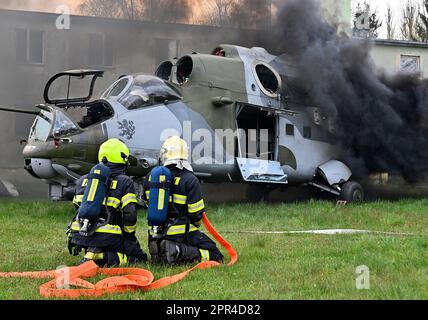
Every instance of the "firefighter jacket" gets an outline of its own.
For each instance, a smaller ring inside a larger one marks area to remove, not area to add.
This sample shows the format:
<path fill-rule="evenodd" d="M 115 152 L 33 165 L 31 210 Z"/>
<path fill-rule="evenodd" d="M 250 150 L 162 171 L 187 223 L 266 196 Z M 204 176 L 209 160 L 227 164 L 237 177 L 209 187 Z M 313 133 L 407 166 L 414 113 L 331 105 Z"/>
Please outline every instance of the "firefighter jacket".
<path fill-rule="evenodd" d="M 96 232 L 135 237 L 137 226 L 137 198 L 134 184 L 131 178 L 125 175 L 123 166 L 107 164 L 110 168 L 112 172 L 111 179 L 111 183 L 107 198 L 104 201 L 100 218 L 105 220 L 106 224 L 102 227 L 98 228 Z M 73 202 L 77 211 L 83 200 L 85 189 L 88 183 L 88 175 L 84 175 L 76 184 L 75 195 Z M 78 222 L 74 220 L 71 231 L 79 231 L 80 227 Z"/>
<path fill-rule="evenodd" d="M 170 169 L 174 177 L 173 180 L 169 202 L 170 204 L 168 208 L 168 227 L 167 236 L 172 236 L 184 234 L 186 231 L 186 223 L 190 222 L 190 226 L 187 226 L 189 232 L 197 231 L 201 225 L 203 214 L 205 211 L 205 206 L 200 183 L 196 176 L 191 172 L 186 169 L 182 170 L 175 168 Z M 143 193 L 144 201 L 148 202 L 150 198 L 150 174 L 144 183 Z"/>

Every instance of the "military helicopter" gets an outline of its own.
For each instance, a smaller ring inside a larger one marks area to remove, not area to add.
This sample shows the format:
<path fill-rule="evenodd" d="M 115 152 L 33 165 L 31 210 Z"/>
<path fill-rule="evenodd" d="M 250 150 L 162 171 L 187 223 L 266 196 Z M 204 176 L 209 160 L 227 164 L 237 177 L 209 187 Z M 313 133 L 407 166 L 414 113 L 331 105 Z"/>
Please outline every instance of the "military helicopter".
<path fill-rule="evenodd" d="M 286 55 L 274 56 L 262 48 L 247 48 L 231 45 L 220 45 L 210 54 L 193 53 L 161 64 L 153 75 L 135 74 L 120 77 L 97 99 L 92 99 L 95 83 L 105 72 L 97 70 L 75 70 L 59 73 L 49 80 L 44 91 L 45 103 L 36 106 L 38 110 L 30 112 L 8 108 L 0 108 L 4 111 L 25 112 L 37 115 L 29 135 L 28 143 L 24 149 L 25 169 L 36 178 L 45 180 L 49 185 L 49 196 L 53 201 L 67 198 L 77 179 L 88 172 L 97 161 L 97 152 L 100 145 L 109 138 L 119 138 L 129 146 L 131 154 L 129 171 L 140 191 L 143 179 L 152 168 L 157 165 L 162 142 L 172 135 L 180 135 L 188 142 L 195 174 L 203 181 L 210 183 L 246 183 L 250 185 L 252 201 L 259 200 L 273 189 L 295 185 L 310 186 L 329 193 L 340 200 L 349 202 L 363 201 L 364 191 L 360 184 L 351 180 L 352 173 L 348 166 L 339 160 L 340 150 L 334 143 L 334 121 L 323 114 L 322 109 L 311 103 L 295 83 L 299 73 Z M 89 83 L 89 94 L 84 97 L 72 97 L 70 84 L 76 80 L 83 80 Z M 53 85 L 66 79 L 66 93 L 58 98 L 52 98 Z"/>

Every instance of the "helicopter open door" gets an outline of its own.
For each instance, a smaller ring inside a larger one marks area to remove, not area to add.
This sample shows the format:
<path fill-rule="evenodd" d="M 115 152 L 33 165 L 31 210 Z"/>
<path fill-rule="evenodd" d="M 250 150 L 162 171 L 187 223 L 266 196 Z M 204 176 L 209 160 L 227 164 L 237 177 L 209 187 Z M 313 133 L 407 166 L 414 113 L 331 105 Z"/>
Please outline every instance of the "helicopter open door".
<path fill-rule="evenodd" d="M 109 102 L 104 99 L 91 100 L 94 92 L 96 80 L 104 75 L 104 71 L 96 70 L 72 70 L 59 73 L 52 77 L 47 83 L 44 92 L 44 96 L 45 102 L 49 105 L 54 105 L 60 109 L 55 111 L 54 135 L 61 136 L 76 134 L 82 130 L 98 124 L 113 117 L 114 111 Z M 46 105 L 45 108 L 50 108 Z"/>
<path fill-rule="evenodd" d="M 88 102 L 92 97 L 96 80 L 104 75 L 104 71 L 96 70 L 71 70 L 69 71 L 61 72 L 52 77 L 47 83 L 44 92 L 44 99 L 47 104 L 55 105 L 59 107 L 64 106 L 66 107 L 70 104 L 80 104 Z M 78 92 L 77 96 L 73 96 L 72 88 Z M 82 96 L 78 95 L 83 92 L 88 92 Z M 74 80 L 79 80 L 79 84 Z"/>
<path fill-rule="evenodd" d="M 241 172 L 244 181 L 249 182 L 288 184 L 288 177 L 284 172 L 278 160 L 279 154 L 279 136 L 278 132 L 279 122 L 279 118 L 277 114 L 268 108 L 243 104 L 237 104 L 236 111 L 236 120 L 238 131 L 237 163 Z"/>

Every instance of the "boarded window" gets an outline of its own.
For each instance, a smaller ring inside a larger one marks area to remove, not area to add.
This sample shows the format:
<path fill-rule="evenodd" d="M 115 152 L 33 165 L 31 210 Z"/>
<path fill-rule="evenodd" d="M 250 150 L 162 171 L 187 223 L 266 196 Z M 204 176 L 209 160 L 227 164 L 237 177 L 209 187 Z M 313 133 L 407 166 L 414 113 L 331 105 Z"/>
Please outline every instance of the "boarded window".
<path fill-rule="evenodd" d="M 113 46 L 114 40 L 113 42 L 112 36 L 107 36 L 100 34 L 89 34 L 89 65 L 94 66 L 104 66 L 109 67 L 113 66 L 114 61 L 114 53 Z"/>
<path fill-rule="evenodd" d="M 35 30 L 30 30 L 29 33 L 30 37 L 29 38 L 29 62 L 34 63 L 42 64 L 43 62 L 43 31 Z"/>
<path fill-rule="evenodd" d="M 17 29 L 16 32 L 16 56 L 17 62 L 18 62 L 22 63 L 27 62 L 27 30 L 25 29 Z"/>
<path fill-rule="evenodd" d="M 420 56 L 405 55 L 401 55 L 400 60 L 400 70 L 407 73 L 421 73 Z"/>
<path fill-rule="evenodd" d="M 44 35 L 43 31 L 38 30 L 16 29 L 16 58 L 17 62 L 22 63 L 43 64 L 44 46 Z"/>

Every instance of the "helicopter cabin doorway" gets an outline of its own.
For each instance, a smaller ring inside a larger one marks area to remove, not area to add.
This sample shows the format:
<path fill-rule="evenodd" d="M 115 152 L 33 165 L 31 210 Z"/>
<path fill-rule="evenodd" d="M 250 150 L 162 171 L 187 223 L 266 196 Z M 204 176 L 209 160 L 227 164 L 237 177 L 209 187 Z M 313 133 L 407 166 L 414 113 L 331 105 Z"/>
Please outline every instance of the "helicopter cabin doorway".
<path fill-rule="evenodd" d="M 236 123 L 238 131 L 237 138 L 237 149 L 236 161 L 244 181 L 250 183 L 281 184 L 288 184 L 288 177 L 284 172 L 278 159 L 279 143 L 279 136 L 278 132 L 279 122 L 279 117 L 273 109 L 257 106 L 241 104 L 237 104 L 236 109 Z"/>
<path fill-rule="evenodd" d="M 251 105 L 237 104 L 236 118 L 238 131 L 237 152 L 236 156 L 239 158 L 254 159 L 273 161 L 277 161 L 278 149 L 278 143 L 279 141 L 277 132 L 278 124 L 278 116 L 272 111 Z"/>

